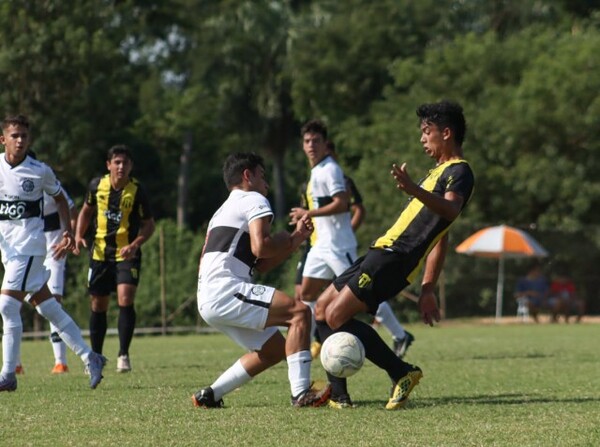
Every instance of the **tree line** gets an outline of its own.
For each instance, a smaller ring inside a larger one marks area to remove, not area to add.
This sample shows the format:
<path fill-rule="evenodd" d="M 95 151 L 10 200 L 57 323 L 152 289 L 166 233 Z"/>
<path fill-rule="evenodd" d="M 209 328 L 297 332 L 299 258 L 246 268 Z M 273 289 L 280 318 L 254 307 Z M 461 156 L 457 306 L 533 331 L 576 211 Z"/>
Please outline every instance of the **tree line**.
<path fill-rule="evenodd" d="M 394 189 L 389 170 L 391 162 L 406 162 L 412 175 L 418 179 L 432 166 L 420 149 L 415 109 L 419 104 L 447 98 L 462 103 L 468 123 L 465 153 L 477 177 L 475 196 L 451 235 L 453 247 L 478 228 L 503 223 L 528 230 L 552 253 L 551 262 L 566 262 L 594 312 L 600 310 L 595 294 L 598 286 L 600 183 L 596 175 L 600 161 L 599 1 L 539 0 L 394 0 L 333 2 L 325 0 L 215 1 L 69 0 L 22 1 L 10 0 L 0 3 L 0 109 L 5 113 L 25 113 L 33 120 L 34 147 L 40 159 L 49 163 L 80 205 L 89 179 L 105 172 L 104 152 L 116 142 L 131 145 L 135 159 L 134 173 L 149 190 L 156 216 L 182 244 L 200 245 L 206 222 L 227 194 L 221 178 L 221 164 L 227 152 L 252 150 L 263 154 L 269 165 L 272 202 L 282 228 L 289 208 L 297 203 L 298 187 L 309 173 L 301 148 L 299 129 L 305 120 L 316 117 L 327 123 L 345 169 L 355 180 L 364 196 L 369 218 L 358 235 L 363 248 L 393 221 L 406 199 Z M 492 314 L 496 264 L 450 253 L 446 270 L 449 315 Z M 176 280 L 169 293 L 172 308 L 194 294 L 197 259 L 181 265 L 181 255 L 166 264 L 190 277 Z M 267 279 L 289 285 L 293 261 Z M 524 262 L 507 263 L 508 283 L 524 270 Z M 154 307 L 140 317 L 155 325 Z M 154 269 L 154 256 L 145 255 L 146 271 Z M 71 277 L 78 296 L 84 293 L 78 277 Z M 410 317 L 411 307 L 400 304 L 398 308 Z M 179 229 L 168 223 L 178 219 Z M 157 295 L 151 287 L 144 293 Z"/>

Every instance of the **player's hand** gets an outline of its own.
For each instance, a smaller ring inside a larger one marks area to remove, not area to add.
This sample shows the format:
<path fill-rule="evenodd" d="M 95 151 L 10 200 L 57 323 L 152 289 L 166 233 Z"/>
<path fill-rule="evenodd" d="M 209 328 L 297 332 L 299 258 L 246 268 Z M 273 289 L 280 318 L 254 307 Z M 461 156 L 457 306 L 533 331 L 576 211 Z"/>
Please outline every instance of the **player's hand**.
<path fill-rule="evenodd" d="M 406 163 L 404 163 L 399 167 L 395 164 L 392 165 L 391 173 L 396 181 L 397 188 L 413 196 L 414 191 L 419 187 L 415 183 L 410 176 L 408 172 Z"/>
<path fill-rule="evenodd" d="M 51 246 L 53 254 L 53 259 L 58 260 L 64 258 L 68 252 L 72 252 L 76 249 L 75 239 L 71 232 L 66 231 L 63 233 L 63 237 L 60 242 Z"/>
<path fill-rule="evenodd" d="M 290 220 L 289 225 L 296 225 L 300 219 L 306 215 L 308 211 L 306 209 L 299 207 L 295 207 L 290 210 L 289 216 Z"/>
<path fill-rule="evenodd" d="M 305 214 L 297 221 L 296 226 L 296 232 L 302 235 L 304 239 L 308 238 L 312 233 L 314 231 L 314 227 L 311 219 Z"/>
<path fill-rule="evenodd" d="M 136 254 L 139 248 L 136 244 L 132 243 L 123 247 L 119 252 L 123 259 L 128 260 L 134 257 Z"/>
<path fill-rule="evenodd" d="M 78 238 L 76 235 L 75 240 L 75 246 L 73 250 L 73 254 L 75 255 L 79 255 L 81 251 L 81 247 L 87 248 L 87 243 L 85 239 L 83 238 Z"/>
<path fill-rule="evenodd" d="M 431 292 L 422 292 L 419 298 L 418 306 L 420 311 L 423 322 L 429 326 L 433 326 L 434 322 L 440 322 L 440 314 L 435 294 Z"/>

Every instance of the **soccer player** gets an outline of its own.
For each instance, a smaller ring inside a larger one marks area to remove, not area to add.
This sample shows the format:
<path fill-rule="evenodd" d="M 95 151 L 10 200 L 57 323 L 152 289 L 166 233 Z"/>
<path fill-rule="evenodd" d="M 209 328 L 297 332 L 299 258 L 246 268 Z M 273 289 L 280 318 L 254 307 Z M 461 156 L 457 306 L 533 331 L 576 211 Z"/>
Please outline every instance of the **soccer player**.
<path fill-rule="evenodd" d="M 82 246 L 87 247 L 85 235 L 93 219 L 94 235 L 91 250 L 88 285 L 91 300 L 90 333 L 92 348 L 97 352 L 102 352 L 107 328 L 107 313 L 110 294 L 116 291 L 119 309 L 118 327 L 119 341 L 119 349 L 117 363 L 117 372 L 131 372 L 129 350 L 135 328 L 136 318 L 134 303 L 142 261 L 141 245 L 149 239 L 154 231 L 155 226 L 147 195 L 138 181 L 130 176 L 133 166 L 133 161 L 129 147 L 122 145 L 115 145 L 108 150 L 106 165 L 109 172 L 104 176 L 95 178 L 90 182 L 87 195 L 78 219 L 75 239 L 77 255 Z"/>
<path fill-rule="evenodd" d="M 457 103 L 443 102 L 421 105 L 417 110 L 421 133 L 420 141 L 426 154 L 434 159 L 436 165 L 417 185 L 410 176 L 405 163 L 400 166 L 392 165 L 392 173 L 398 189 L 409 195 L 409 199 L 397 220 L 386 233 L 374 241 L 366 255 L 360 258 L 322 293 L 317 302 L 316 311 L 317 326 L 324 341 L 334 331 L 346 331 L 354 334 L 362 341 L 368 359 L 387 372 L 394 385 L 385 409 L 394 410 L 405 406 L 410 393 L 422 377 L 422 370 L 399 359 L 371 326 L 352 317 L 361 312 L 375 313 L 380 303 L 393 297 L 415 279 L 424 263 L 425 267 L 418 306 L 424 323 L 431 325 L 440 319 L 434 289 L 444 262 L 450 225 L 461 213 L 471 196 L 474 184 L 473 172 L 463 156 L 462 145 L 466 129 L 462 108 Z M 341 408 L 353 407 L 345 380 L 329 376 L 332 386 L 332 407 Z"/>
<path fill-rule="evenodd" d="M 271 234 L 273 212 L 267 198 L 268 184 L 265 178 L 264 162 L 260 156 L 253 153 L 237 153 L 229 156 L 224 163 L 223 172 L 225 183 L 230 192 L 229 197 L 213 216 L 209 224 L 199 269 L 198 304 L 199 313 L 207 323 L 224 333 L 249 352 L 243 355 L 210 386 L 200 390 L 191 397 L 195 407 L 218 408 L 223 406 L 223 396 L 251 380 L 255 376 L 283 360 L 287 359 L 292 405 L 297 407 L 320 406 L 328 401 L 330 389 L 329 385 L 320 390 L 311 389 L 310 373 L 311 355 L 309 350 L 310 332 L 310 309 L 301 302 L 272 287 L 252 283 L 252 276 L 255 271 L 264 272 L 281 263 L 309 237 L 313 229 L 310 219 L 306 217 L 298 219 L 295 229 L 291 234 L 284 231 Z M 279 325 L 288 327 L 287 340 L 278 329 Z"/>
<path fill-rule="evenodd" d="M 20 349 L 23 329 L 20 311 L 25 297 L 30 294 L 29 303 L 54 326 L 62 339 L 85 363 L 89 372 L 91 388 L 95 389 L 102 379 L 102 372 L 106 359 L 90 349 L 83 339 L 79 328 L 48 289 L 47 282 L 49 274 L 44 264 L 46 249 L 42 218 L 43 192 L 47 193 L 56 200 L 60 221 L 64 229 L 61 240 L 54 247 L 54 257 L 61 258 L 74 248 L 74 240 L 71 230 L 67 201 L 53 172 L 48 166 L 27 155 L 30 139 L 28 119 L 21 115 L 7 117 L 3 121 L 0 142 L 6 148 L 0 159 L 0 246 L 4 268 L 4 274 L 0 294 L 0 311 L 3 321 L 3 338 L 2 342 L 3 362 L 0 378 L 0 391 L 16 391 L 17 381 L 15 373 L 17 363 L 20 359 Z"/>

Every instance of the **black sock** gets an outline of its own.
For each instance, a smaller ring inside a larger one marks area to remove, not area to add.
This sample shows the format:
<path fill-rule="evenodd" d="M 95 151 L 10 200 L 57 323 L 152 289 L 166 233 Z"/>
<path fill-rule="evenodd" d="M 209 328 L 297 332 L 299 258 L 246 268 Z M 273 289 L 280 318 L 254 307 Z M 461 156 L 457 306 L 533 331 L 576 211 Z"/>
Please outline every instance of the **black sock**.
<path fill-rule="evenodd" d="M 337 398 L 344 396 L 349 396 L 347 388 L 347 380 L 344 378 L 339 378 L 327 373 L 328 380 L 332 387 L 332 397 Z M 319 333 L 322 344 L 334 331 L 327 325 L 326 321 L 316 321 L 316 326 Z"/>
<path fill-rule="evenodd" d="M 129 354 L 129 349 L 135 328 L 136 318 L 136 313 L 133 305 L 129 306 L 119 306 L 118 330 L 120 347 L 118 356 Z"/>
<path fill-rule="evenodd" d="M 103 346 L 104 341 L 107 330 L 107 312 L 99 312 L 91 311 L 89 323 L 90 338 L 92 350 L 97 353 L 102 354 Z"/>
<path fill-rule="evenodd" d="M 387 372 L 393 382 L 395 382 L 411 370 L 409 364 L 399 359 L 386 343 L 370 325 L 355 319 L 351 319 L 339 328 L 337 332 L 345 331 L 357 336 L 361 341 L 365 349 L 366 358 L 376 365 Z"/>
<path fill-rule="evenodd" d="M 313 335 L 314 340 L 319 343 L 322 343 L 321 337 L 319 333 L 318 327 L 315 324 L 315 327 Z"/>

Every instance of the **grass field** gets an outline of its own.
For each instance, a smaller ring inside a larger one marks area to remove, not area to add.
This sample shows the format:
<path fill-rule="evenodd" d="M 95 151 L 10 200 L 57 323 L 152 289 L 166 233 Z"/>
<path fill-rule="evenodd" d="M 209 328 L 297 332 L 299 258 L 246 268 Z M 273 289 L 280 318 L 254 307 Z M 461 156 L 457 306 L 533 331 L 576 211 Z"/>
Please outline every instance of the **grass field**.
<path fill-rule="evenodd" d="M 296 409 L 290 407 L 286 367 L 281 364 L 224 398 L 226 408 L 219 410 L 201 410 L 192 406 L 189 396 L 200 387 L 207 385 L 243 352 L 220 334 L 136 338 L 133 343 L 132 360 L 134 371 L 130 374 L 115 373 L 116 337 L 107 338 L 106 349 L 110 359 L 104 380 L 96 391 L 90 390 L 78 359 L 70 354 L 71 373 L 63 376 L 49 375 L 53 358 L 47 341 L 26 341 L 23 345 L 24 376 L 20 376 L 18 390 L 13 393 L 0 393 L 0 446 L 403 446 L 600 446 L 600 324 L 563 325 L 481 325 L 467 322 L 444 324 L 433 329 L 422 325 L 410 326 L 417 339 L 406 359 L 422 367 L 425 376 L 413 393 L 407 409 L 395 412 L 384 411 L 390 384 L 386 375 L 369 363 L 349 381 L 352 395 L 359 408 L 339 412 L 328 408 Z M 324 374 L 318 361 L 313 364 L 313 378 L 323 378 Z"/>

